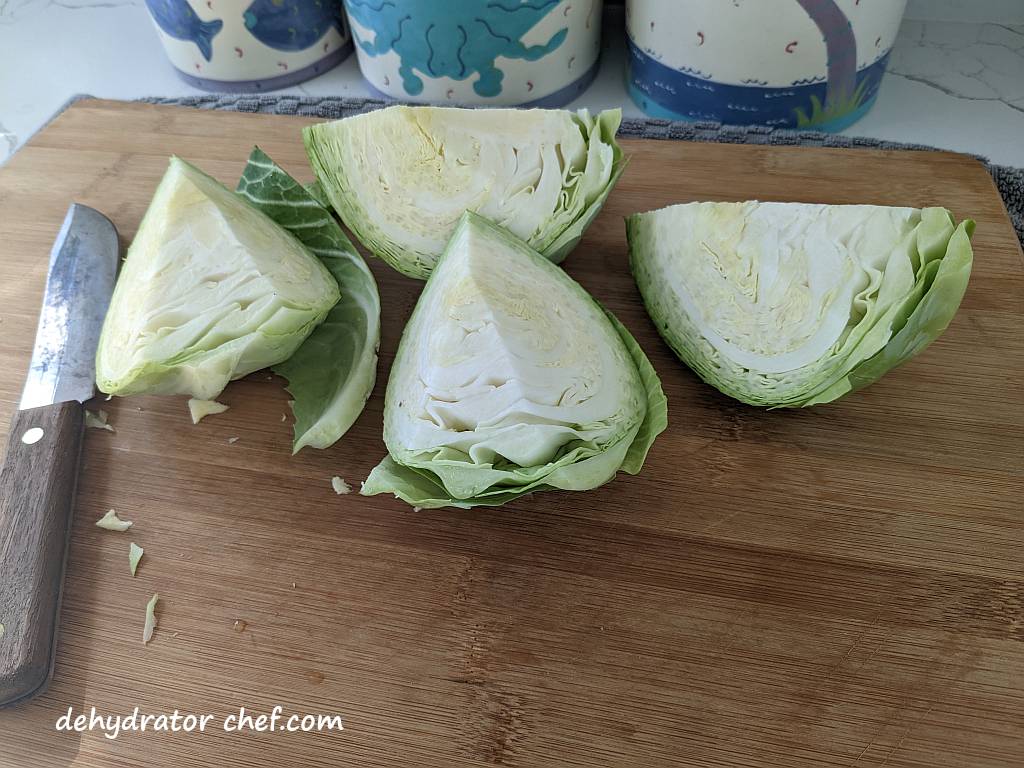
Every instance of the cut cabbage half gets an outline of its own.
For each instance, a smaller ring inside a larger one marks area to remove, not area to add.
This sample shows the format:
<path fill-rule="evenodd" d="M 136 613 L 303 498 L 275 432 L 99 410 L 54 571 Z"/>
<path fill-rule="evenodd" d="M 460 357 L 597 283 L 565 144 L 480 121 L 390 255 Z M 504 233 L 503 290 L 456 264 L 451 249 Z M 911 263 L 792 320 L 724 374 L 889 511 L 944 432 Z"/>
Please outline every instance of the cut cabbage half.
<path fill-rule="evenodd" d="M 658 330 L 679 357 L 703 379 L 731 397 L 756 406 L 797 407 L 829 402 L 868 384 L 921 351 L 944 330 L 956 312 L 967 285 L 973 260 L 970 239 L 975 222 L 968 220 L 956 227 L 949 211 L 939 208 L 920 209 L 858 205 L 835 206 L 787 203 L 702 203 L 678 205 L 630 217 L 627 222 L 631 268 L 649 313 Z"/>
<path fill-rule="evenodd" d="M 213 400 L 231 380 L 289 358 L 340 297 L 337 284 L 323 264 L 292 235 L 246 201 L 183 160 L 173 157 L 131 245 L 116 285 L 100 339 L 96 365 L 98 389 L 109 394 L 188 394 L 200 400 Z"/>
<path fill-rule="evenodd" d="M 322 189 L 344 222 L 368 249 L 402 273 L 423 280 L 430 274 L 464 210 L 474 211 L 504 227 L 555 263 L 559 263 L 578 241 L 603 204 L 623 168 L 623 156 L 614 138 L 622 115 L 618 110 L 602 112 L 595 118 L 585 111 L 441 108 L 396 106 L 304 129 L 306 150 Z"/>
<path fill-rule="evenodd" d="M 384 417 L 384 438 L 390 455 L 370 473 L 361 494 L 393 493 L 416 507 L 498 505 L 532 491 L 552 489 L 587 490 L 609 481 L 618 470 L 637 474 L 654 439 L 667 426 L 666 401 L 655 372 L 630 334 L 571 278 L 505 230 L 472 213 L 466 213 L 422 293 L 401 340 L 387 388 Z"/>

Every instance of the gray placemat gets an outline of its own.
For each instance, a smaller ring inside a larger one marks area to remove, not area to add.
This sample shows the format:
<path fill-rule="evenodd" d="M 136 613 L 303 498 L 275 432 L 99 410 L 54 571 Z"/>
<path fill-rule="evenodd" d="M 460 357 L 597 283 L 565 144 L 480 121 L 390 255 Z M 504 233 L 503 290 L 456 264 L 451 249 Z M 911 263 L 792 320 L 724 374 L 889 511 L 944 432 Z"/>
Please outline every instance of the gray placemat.
<path fill-rule="evenodd" d="M 935 147 L 858 137 L 850 137 L 812 131 L 783 130 L 759 126 L 727 126 L 706 122 L 678 122 L 656 119 L 625 119 L 618 135 L 629 137 L 707 142 L 850 148 L 871 148 L 934 151 Z M 308 116 L 329 119 L 351 116 L 383 107 L 387 103 L 375 99 L 336 97 L 303 97 L 268 95 L 202 95 L 176 98 L 147 98 L 140 101 L 157 104 L 187 106 L 201 109 Z M 1001 194 L 1019 238 L 1024 245 L 1024 169 L 989 163 L 985 157 L 976 156 L 989 169 Z"/>

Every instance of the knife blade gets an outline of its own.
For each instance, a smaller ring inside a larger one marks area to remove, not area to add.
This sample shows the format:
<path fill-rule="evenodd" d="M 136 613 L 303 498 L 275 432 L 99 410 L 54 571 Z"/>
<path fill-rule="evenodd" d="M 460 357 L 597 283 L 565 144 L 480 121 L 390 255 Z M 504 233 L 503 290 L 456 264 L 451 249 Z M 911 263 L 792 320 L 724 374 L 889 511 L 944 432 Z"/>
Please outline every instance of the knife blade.
<path fill-rule="evenodd" d="M 99 336 L 116 278 L 119 252 L 117 230 L 105 216 L 89 207 L 73 203 L 69 209 L 52 248 L 36 339 L 20 405 L 13 417 L 0 476 L 0 630 L 0 706 L 23 700 L 44 690 L 52 674 L 64 570 L 82 438 L 85 402 L 94 395 L 95 359 Z"/>

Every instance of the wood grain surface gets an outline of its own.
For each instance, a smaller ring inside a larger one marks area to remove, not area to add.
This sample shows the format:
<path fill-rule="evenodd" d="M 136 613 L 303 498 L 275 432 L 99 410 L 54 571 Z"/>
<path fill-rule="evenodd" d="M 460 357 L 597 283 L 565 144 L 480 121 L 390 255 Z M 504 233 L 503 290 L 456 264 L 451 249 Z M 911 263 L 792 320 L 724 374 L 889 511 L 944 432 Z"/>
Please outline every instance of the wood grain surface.
<path fill-rule="evenodd" d="M 413 512 L 395 499 L 334 495 L 331 475 L 356 483 L 382 458 L 381 399 L 398 336 L 421 287 L 374 261 L 384 307 L 380 373 L 375 394 L 350 434 L 332 449 L 291 455 L 283 382 L 260 373 L 229 386 L 222 398 L 232 409 L 193 427 L 183 398 L 121 398 L 105 404 L 117 433 L 88 430 L 72 537 L 55 677 L 46 695 L 0 713 L 0 766 L 418 766 L 713 766 L 992 767 L 1024 764 L 1024 260 L 992 181 L 980 163 L 954 154 L 625 141 L 631 163 L 605 209 L 564 267 L 630 327 L 660 373 L 670 402 L 670 428 L 655 444 L 644 471 L 588 493 L 539 494 L 497 510 Z M 700 382 L 659 341 L 627 271 L 623 215 L 680 201 L 750 199 L 944 206 L 977 220 L 975 272 L 960 312 L 945 335 L 914 361 L 838 404 L 803 411 L 767 412 L 741 406 Z M 71 200 L 103 210 L 129 241 L 173 152 L 233 185 L 254 142 L 303 181 L 310 179 L 298 131 L 309 119 L 86 101 L 74 105 L 0 169 L 0 423 L 7 424 L 28 361 L 50 245 Z M 343 732 L 226 734 L 215 719 L 206 733 L 56 733 L 54 723 L 68 709 L 126 714 L 268 712 L 278 704 L 288 713 L 341 714 Z M 161 594 L 158 629 L 150 645 L 141 645 L 144 605 L 154 591 Z M 111 507 L 136 524 L 128 534 L 103 531 L 92 523 Z M 135 579 L 127 566 L 131 540 L 147 551 Z"/>

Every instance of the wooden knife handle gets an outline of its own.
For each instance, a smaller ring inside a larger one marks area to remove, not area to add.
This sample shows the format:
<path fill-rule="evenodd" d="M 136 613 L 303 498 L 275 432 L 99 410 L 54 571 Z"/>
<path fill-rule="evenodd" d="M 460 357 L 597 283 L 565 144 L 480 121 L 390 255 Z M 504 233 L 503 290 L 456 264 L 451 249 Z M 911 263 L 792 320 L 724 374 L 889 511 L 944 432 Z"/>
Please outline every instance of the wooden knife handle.
<path fill-rule="evenodd" d="M 79 402 L 67 402 L 16 412 L 12 420 L 5 459 L 0 474 L 0 624 L 4 625 L 0 642 L 0 706 L 34 695 L 46 687 L 52 672 L 64 572 L 83 433 L 84 408 Z"/>

